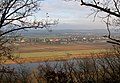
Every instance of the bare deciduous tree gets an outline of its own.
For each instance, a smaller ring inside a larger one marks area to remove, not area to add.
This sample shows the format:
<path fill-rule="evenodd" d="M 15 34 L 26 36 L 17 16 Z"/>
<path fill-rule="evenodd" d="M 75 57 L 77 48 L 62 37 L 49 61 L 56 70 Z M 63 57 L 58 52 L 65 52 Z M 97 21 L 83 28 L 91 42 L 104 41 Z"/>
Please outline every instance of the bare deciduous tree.
<path fill-rule="evenodd" d="M 12 51 L 10 43 L 11 44 L 12 44 L 11 41 L 12 40 L 15 38 L 15 35 L 17 31 L 26 29 L 31 28 L 47 28 L 47 29 L 52 25 L 56 24 L 57 22 L 56 20 L 52 21 L 44 20 L 39 21 L 35 20 L 33 20 L 34 14 L 38 12 L 36 11 L 40 11 L 40 4 L 42 0 L 0 0 L 0 57 L 7 56 L 8 56 L 7 58 L 11 59 L 11 51 Z M 47 18 L 49 17 L 47 12 Z"/>

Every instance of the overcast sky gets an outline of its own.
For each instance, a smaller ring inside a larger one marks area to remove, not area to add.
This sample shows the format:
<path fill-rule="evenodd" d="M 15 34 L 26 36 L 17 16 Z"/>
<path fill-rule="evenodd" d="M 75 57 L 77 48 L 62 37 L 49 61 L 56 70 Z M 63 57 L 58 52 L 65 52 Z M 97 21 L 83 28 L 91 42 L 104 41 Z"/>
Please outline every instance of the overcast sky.
<path fill-rule="evenodd" d="M 101 22 L 101 20 L 97 18 L 96 17 L 96 21 L 94 23 L 93 20 L 93 16 L 89 17 L 87 16 L 89 15 L 93 12 L 89 10 L 91 9 L 80 5 L 80 2 L 70 1 L 71 2 L 66 2 L 63 0 L 44 0 L 46 1 L 42 1 L 41 6 L 41 11 L 39 11 L 36 15 L 37 19 L 42 19 L 46 17 L 46 13 L 49 13 L 50 18 L 55 19 L 59 19 L 59 24 L 56 26 L 51 28 L 56 29 L 105 29 L 105 24 Z"/>

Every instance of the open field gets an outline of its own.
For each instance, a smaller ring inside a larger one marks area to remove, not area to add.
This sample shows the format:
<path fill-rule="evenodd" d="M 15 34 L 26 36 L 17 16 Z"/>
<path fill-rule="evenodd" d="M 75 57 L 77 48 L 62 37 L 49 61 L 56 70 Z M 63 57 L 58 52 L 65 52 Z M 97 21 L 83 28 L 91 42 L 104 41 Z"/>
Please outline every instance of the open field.
<path fill-rule="evenodd" d="M 111 44 L 105 43 L 83 43 L 79 44 L 60 44 L 56 45 L 58 44 L 52 45 L 45 44 L 31 45 L 22 45 L 18 47 L 18 53 L 27 53 L 42 52 L 49 52 L 62 51 L 66 51 L 81 50 L 92 50 L 101 49 L 99 50 L 104 49 L 108 49 L 112 47 Z"/>
<path fill-rule="evenodd" d="M 91 53 L 95 53 L 96 55 L 96 53 L 105 52 L 107 48 L 108 50 L 109 48 L 113 47 L 106 43 L 102 43 L 98 44 L 96 43 L 94 44 L 73 44 L 57 45 L 45 45 L 47 44 L 43 45 L 22 45 L 17 48 L 19 48 L 15 54 L 15 55 L 19 57 L 18 61 L 25 62 L 40 62 L 49 61 L 62 60 L 77 59 L 87 57 L 89 57 L 93 54 Z"/>

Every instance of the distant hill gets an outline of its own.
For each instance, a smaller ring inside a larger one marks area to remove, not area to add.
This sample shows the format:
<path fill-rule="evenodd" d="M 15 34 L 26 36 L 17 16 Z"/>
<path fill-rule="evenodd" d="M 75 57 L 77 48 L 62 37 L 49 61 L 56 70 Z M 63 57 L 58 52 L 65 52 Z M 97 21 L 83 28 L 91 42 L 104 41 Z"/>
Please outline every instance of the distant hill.
<path fill-rule="evenodd" d="M 43 29 L 45 30 L 40 29 L 36 29 L 34 30 L 22 31 L 18 32 L 23 36 L 28 37 L 34 37 L 41 36 L 45 36 L 50 35 L 48 36 L 52 35 L 50 36 L 57 35 L 70 34 L 80 34 L 83 35 L 81 34 L 87 35 L 85 34 L 99 35 L 107 35 L 108 33 L 109 32 L 105 29 L 96 29 L 86 30 L 80 29 L 82 30 L 74 30 L 70 29 L 58 30 L 54 30 L 50 31 Z M 115 35 L 117 35 L 118 32 L 112 30 L 112 33 Z"/>

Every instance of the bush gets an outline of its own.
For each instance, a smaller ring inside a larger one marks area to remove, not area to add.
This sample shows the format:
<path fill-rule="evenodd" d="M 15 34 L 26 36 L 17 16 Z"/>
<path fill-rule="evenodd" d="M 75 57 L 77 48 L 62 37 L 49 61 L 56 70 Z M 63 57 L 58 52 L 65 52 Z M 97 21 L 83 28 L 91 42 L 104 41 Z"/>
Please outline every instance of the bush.
<path fill-rule="evenodd" d="M 59 61 L 53 64 L 53 63 L 46 62 L 45 64 L 40 64 L 36 69 L 32 71 L 27 71 L 30 69 L 25 66 L 20 66 L 20 68 L 19 69 L 15 71 L 15 69 L 11 69 L 10 67 L 1 66 L 0 71 L 0 83 L 107 83 L 105 82 L 112 83 L 119 83 L 120 81 L 120 49 L 116 47 L 114 50 L 97 54 L 96 53 L 96 57 L 82 58 L 77 60 L 61 61 L 60 63 Z"/>

